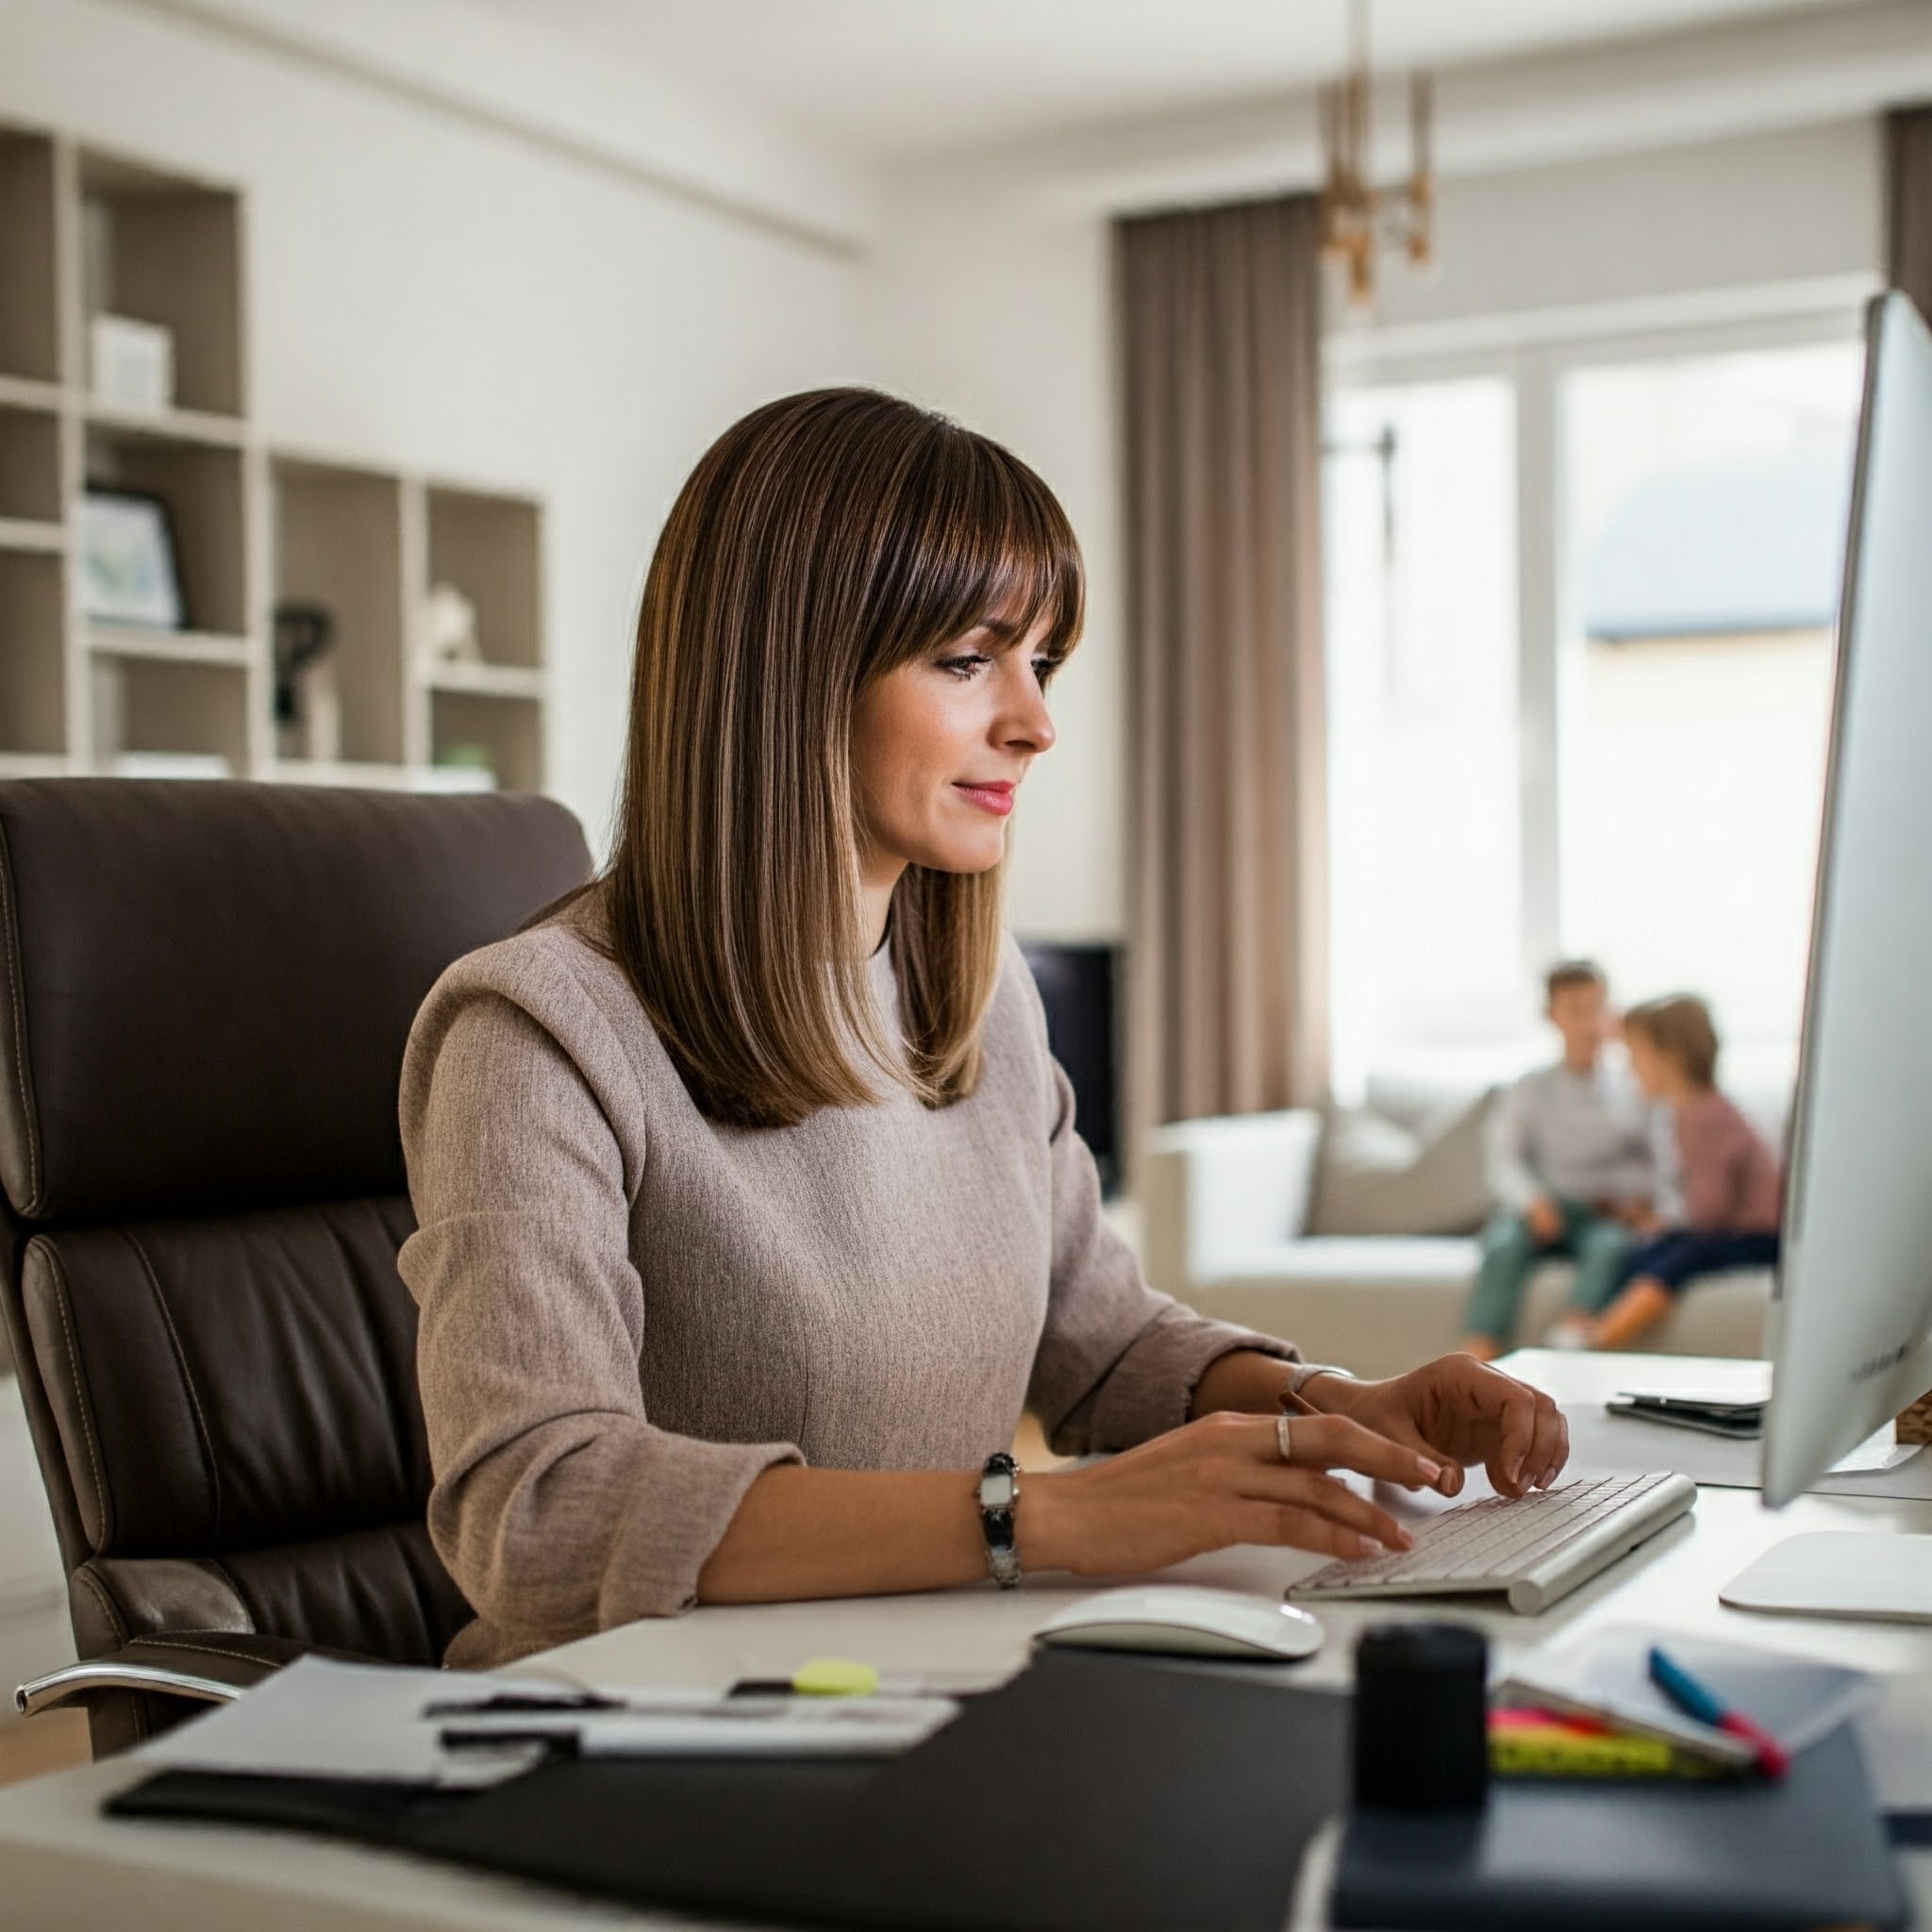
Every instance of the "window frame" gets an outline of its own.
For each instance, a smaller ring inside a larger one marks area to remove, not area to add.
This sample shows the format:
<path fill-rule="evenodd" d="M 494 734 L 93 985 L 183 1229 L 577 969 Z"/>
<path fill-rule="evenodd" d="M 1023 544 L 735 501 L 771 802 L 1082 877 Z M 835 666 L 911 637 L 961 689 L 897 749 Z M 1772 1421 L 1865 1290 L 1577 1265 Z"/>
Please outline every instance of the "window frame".
<path fill-rule="evenodd" d="M 1834 277 L 1803 284 L 1453 323 L 1329 333 L 1324 344 L 1324 411 L 1329 419 L 1342 391 L 1498 376 L 1512 387 L 1515 408 L 1517 715 L 1522 938 L 1518 997 L 1525 1013 L 1537 1010 L 1542 973 L 1567 949 L 1563 853 L 1574 847 L 1563 771 L 1573 755 L 1583 646 L 1576 574 L 1564 551 L 1562 383 L 1575 370 L 1845 342 L 1863 338 L 1865 305 L 1883 289 L 1876 275 Z M 1372 1052 L 1368 1073 L 1381 1071 Z"/>

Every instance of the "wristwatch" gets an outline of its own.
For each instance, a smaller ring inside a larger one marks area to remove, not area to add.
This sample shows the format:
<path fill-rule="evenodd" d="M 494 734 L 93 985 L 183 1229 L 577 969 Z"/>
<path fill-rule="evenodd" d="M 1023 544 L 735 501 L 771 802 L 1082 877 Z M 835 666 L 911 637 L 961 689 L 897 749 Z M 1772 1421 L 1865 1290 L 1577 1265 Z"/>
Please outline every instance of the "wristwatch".
<path fill-rule="evenodd" d="M 1002 1589 L 1012 1589 L 1021 1582 L 1021 1571 L 1015 1548 L 1015 1512 L 1019 1497 L 1018 1469 L 1012 1455 L 999 1451 L 987 1458 L 976 1491 L 991 1574 Z"/>

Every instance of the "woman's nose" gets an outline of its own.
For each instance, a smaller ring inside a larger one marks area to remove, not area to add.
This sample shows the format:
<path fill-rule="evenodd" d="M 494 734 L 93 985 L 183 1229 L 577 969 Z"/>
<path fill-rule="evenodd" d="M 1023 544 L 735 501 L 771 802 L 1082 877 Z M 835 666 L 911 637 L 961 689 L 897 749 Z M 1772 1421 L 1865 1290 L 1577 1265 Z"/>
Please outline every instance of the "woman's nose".
<path fill-rule="evenodd" d="M 999 741 L 1008 748 L 1039 754 L 1052 748 L 1058 734 L 1030 662 L 1017 667 L 1017 674 L 1010 681 L 1012 696 L 1004 708 L 999 724 Z"/>

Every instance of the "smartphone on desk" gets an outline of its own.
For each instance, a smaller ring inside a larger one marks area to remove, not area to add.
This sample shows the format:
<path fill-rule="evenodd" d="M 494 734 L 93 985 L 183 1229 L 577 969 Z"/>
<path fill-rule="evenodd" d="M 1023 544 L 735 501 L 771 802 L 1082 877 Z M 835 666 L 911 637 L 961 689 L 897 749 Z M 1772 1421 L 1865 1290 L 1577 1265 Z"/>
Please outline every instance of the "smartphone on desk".
<path fill-rule="evenodd" d="M 1623 1391 L 1606 1403 L 1607 1413 L 1684 1428 L 1734 1440 L 1754 1440 L 1760 1437 L 1766 1404 L 1763 1400 L 1740 1401 L 1696 1392 Z"/>

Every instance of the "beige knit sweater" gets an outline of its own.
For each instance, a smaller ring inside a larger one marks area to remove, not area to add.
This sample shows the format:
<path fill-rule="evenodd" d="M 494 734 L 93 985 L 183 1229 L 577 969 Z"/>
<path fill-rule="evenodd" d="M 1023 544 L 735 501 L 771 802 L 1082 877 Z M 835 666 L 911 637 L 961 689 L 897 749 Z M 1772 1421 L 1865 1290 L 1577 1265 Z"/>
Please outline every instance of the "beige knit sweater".
<path fill-rule="evenodd" d="M 1025 964 L 1011 947 L 987 1024 L 984 1080 L 972 1098 L 934 1112 L 895 1088 L 872 1107 L 824 1110 L 789 1130 L 720 1126 L 697 1111 L 623 974 L 581 936 L 595 897 L 575 913 L 466 957 L 441 976 L 415 1021 L 403 1072 L 400 1122 L 419 1229 L 401 1249 L 400 1272 L 420 1305 L 419 1373 L 436 1480 L 427 1513 L 435 1545 L 479 1616 L 451 1645 L 450 1662 L 478 1667 L 694 1601 L 697 1574 L 756 1476 L 780 1460 L 841 1468 L 973 1468 L 1010 1441 L 1024 1404 L 1033 1407 L 1062 1451 L 1119 1449 L 1182 1423 L 1203 1369 L 1232 1348 L 1292 1349 L 1191 1314 L 1144 1285 L 1131 1254 L 1102 1220 L 1093 1162 L 1074 1128 L 1071 1090 L 1048 1053 L 1041 1009 Z M 882 954 L 873 972 L 876 996 L 893 1011 L 893 978 Z"/>

